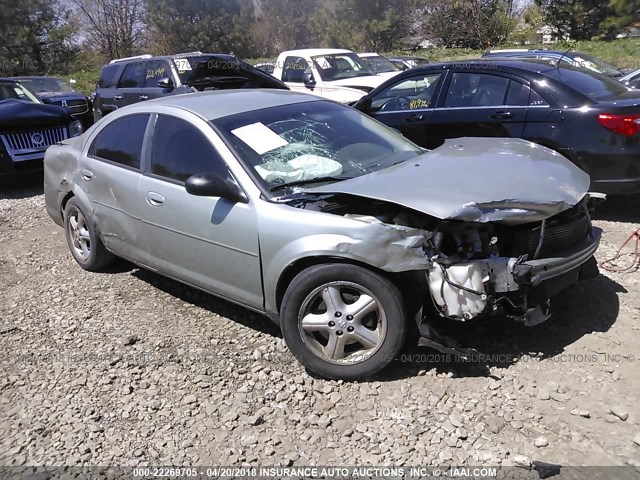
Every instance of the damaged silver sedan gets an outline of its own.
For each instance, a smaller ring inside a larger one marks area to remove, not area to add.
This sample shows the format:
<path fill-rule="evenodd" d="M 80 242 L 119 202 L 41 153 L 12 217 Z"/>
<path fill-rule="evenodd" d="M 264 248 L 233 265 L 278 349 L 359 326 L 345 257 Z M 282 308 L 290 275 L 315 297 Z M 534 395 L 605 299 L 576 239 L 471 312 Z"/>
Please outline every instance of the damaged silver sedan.
<path fill-rule="evenodd" d="M 602 196 L 587 193 L 589 177 L 565 158 L 550 149 L 519 139 L 461 138 L 428 152 L 356 110 L 308 95 L 289 92 L 254 90 L 209 92 L 143 102 L 112 113 L 81 136 L 49 148 L 45 160 L 45 189 L 47 212 L 64 229 L 72 255 L 85 270 L 99 270 L 118 257 L 262 313 L 279 324 L 291 353 L 309 370 L 324 377 L 351 380 L 369 377 L 391 362 L 414 331 L 431 346 L 446 348 L 432 321 L 458 322 L 475 321 L 498 314 L 532 326 L 550 318 L 549 298 L 576 281 L 598 274 L 593 256 L 601 235 L 589 220 L 593 202 Z"/>

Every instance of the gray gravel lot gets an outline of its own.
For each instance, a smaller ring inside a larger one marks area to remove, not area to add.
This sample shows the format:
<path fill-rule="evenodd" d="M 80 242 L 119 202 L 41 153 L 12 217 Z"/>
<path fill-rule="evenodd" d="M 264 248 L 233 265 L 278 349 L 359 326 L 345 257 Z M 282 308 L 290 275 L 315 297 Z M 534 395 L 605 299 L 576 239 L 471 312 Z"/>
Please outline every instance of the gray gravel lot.
<path fill-rule="evenodd" d="M 460 332 L 470 345 L 489 355 L 472 364 L 459 363 L 428 349 L 410 348 L 373 382 L 347 383 L 311 378 L 289 353 L 277 329 L 265 319 L 233 305 L 123 262 L 106 273 L 86 273 L 71 259 L 62 230 L 47 218 L 41 187 L 27 183 L 0 194 L 0 465 L 383 465 L 512 465 L 520 456 L 565 465 L 640 465 L 640 334 L 640 273 L 609 274 L 570 289 L 558 302 L 555 318 L 531 330 L 500 319 L 469 324 Z M 640 223 L 639 197 L 611 201 L 601 210 L 595 223 L 605 231 L 599 259 L 608 257 Z"/>

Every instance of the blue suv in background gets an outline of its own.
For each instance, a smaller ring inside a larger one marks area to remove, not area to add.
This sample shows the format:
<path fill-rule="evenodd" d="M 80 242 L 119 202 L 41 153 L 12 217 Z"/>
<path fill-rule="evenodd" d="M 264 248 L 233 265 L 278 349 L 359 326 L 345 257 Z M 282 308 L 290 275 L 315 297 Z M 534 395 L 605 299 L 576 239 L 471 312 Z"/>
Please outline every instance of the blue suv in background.
<path fill-rule="evenodd" d="M 81 93 L 77 91 L 63 79 L 55 77 L 35 76 L 12 77 L 14 79 L 36 94 L 44 103 L 64 107 L 68 109 L 70 113 L 75 119 L 79 120 L 85 130 L 93 124 L 93 109 L 91 100 Z"/>

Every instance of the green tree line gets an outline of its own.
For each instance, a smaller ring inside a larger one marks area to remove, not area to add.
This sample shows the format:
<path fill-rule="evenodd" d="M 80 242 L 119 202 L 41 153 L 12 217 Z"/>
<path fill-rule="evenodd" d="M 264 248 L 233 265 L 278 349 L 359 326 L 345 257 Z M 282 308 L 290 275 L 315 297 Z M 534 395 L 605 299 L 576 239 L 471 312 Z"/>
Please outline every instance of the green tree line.
<path fill-rule="evenodd" d="M 109 59 L 146 53 L 159 54 L 198 50 L 216 52 L 232 52 L 243 58 L 270 57 L 285 49 L 312 47 L 339 47 L 362 51 L 410 50 L 426 43 L 433 46 L 471 48 L 487 48 L 511 41 L 523 40 L 543 24 L 552 27 L 559 38 L 581 40 L 596 37 L 610 39 L 640 19 L 640 0 L 4 0 L 0 14 L 0 75 L 62 73 L 96 66 Z"/>

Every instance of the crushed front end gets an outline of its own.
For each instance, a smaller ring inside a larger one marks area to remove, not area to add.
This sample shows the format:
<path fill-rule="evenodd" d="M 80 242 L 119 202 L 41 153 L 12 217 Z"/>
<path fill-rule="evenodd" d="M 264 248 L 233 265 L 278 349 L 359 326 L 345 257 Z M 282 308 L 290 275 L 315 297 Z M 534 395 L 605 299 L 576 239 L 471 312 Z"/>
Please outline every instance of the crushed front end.
<path fill-rule="evenodd" d="M 291 204 L 297 207 L 342 216 L 369 224 L 371 229 L 366 235 L 354 236 L 351 243 L 338 244 L 335 249 L 356 258 L 366 258 L 367 262 L 383 270 L 395 273 L 412 272 L 414 279 L 419 279 L 424 297 L 421 317 L 417 318 L 422 336 L 430 336 L 429 321 L 436 315 L 449 320 L 463 322 L 491 315 L 503 315 L 529 326 L 537 325 L 550 317 L 550 298 L 577 281 L 598 276 L 598 269 L 593 256 L 599 244 L 602 231 L 592 226 L 591 212 L 595 203 L 602 200 L 604 196 L 586 194 L 578 203 L 560 212 L 542 219 L 535 213 L 535 221 L 526 220 L 537 206 L 522 207 L 518 219 L 514 215 L 515 209 L 510 207 L 504 221 L 497 220 L 497 208 L 492 212 L 493 220 L 473 221 L 459 219 L 441 219 L 395 204 L 345 195 L 327 195 L 309 198 L 305 196 Z"/>
<path fill-rule="evenodd" d="M 550 318 L 549 298 L 579 280 L 595 277 L 598 273 L 594 255 L 600 241 L 601 231 L 591 225 L 589 196 L 585 197 L 579 204 L 545 220 L 519 225 L 502 225 L 498 223 L 480 223 L 453 221 L 442 221 L 426 243 L 425 250 L 431 263 L 426 272 L 431 297 L 440 316 L 463 322 L 482 315 L 500 313 L 532 327 Z"/>

